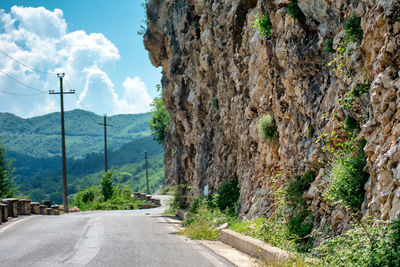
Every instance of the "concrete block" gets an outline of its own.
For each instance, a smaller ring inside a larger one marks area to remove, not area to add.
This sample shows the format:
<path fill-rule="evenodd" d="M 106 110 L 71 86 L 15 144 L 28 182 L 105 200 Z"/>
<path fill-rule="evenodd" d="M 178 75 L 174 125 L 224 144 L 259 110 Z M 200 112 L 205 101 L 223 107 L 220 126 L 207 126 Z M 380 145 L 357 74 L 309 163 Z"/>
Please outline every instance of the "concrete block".
<path fill-rule="evenodd" d="M 220 236 L 220 241 L 241 251 L 253 257 L 256 257 L 271 263 L 278 261 L 284 261 L 289 259 L 294 256 L 286 251 L 276 247 L 274 247 L 254 238 L 246 236 L 229 229 L 222 229 Z"/>
<path fill-rule="evenodd" d="M 31 213 L 31 199 L 19 199 L 18 202 L 18 215 L 30 215 Z"/>
<path fill-rule="evenodd" d="M 38 202 L 31 202 L 31 214 L 34 214 L 39 215 L 40 213 L 40 207 L 39 209 L 40 203 Z"/>
<path fill-rule="evenodd" d="M 54 210 L 51 208 L 46 208 L 46 215 L 54 215 Z"/>
<path fill-rule="evenodd" d="M 176 214 L 179 218 L 183 220 L 186 219 L 187 215 L 187 212 L 186 211 L 182 209 L 178 209 L 177 212 L 177 214 Z"/>
<path fill-rule="evenodd" d="M 17 217 L 18 215 L 18 199 L 10 198 L 6 199 L 3 199 L 2 202 L 8 206 L 8 217 Z"/>
<path fill-rule="evenodd" d="M 54 215 L 59 215 L 59 212 L 60 208 L 59 210 L 60 206 L 58 205 L 52 205 L 51 207 L 53 210 L 54 211 Z"/>
<path fill-rule="evenodd" d="M 40 205 L 39 208 L 40 215 L 47 215 L 47 206 L 45 205 Z"/>
<path fill-rule="evenodd" d="M 6 222 L 8 219 L 8 205 L 6 204 L 0 203 L 1 215 L 0 221 L 2 222 Z"/>

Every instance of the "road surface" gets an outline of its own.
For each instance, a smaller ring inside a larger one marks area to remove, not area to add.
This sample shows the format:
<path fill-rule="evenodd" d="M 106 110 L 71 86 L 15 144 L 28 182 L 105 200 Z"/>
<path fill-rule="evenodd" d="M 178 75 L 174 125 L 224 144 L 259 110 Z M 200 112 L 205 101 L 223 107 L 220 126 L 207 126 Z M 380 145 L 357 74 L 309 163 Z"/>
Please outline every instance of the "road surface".
<path fill-rule="evenodd" d="M 5 225 L 0 226 L 0 266 L 163 266 L 233 266 L 230 262 L 193 240 L 174 234 L 177 230 L 162 214 L 163 208 L 128 211 L 100 211 L 73 213 L 57 216 L 30 216 Z"/>

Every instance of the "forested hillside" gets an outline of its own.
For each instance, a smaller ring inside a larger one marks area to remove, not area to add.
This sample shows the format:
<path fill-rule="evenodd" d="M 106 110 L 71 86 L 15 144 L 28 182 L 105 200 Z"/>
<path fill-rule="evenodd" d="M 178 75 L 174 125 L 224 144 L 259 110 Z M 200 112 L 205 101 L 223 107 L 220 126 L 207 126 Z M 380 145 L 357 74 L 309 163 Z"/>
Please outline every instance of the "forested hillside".
<path fill-rule="evenodd" d="M 0 131 L 1 141 L 7 149 L 7 158 L 14 160 L 15 174 L 20 193 L 27 195 L 35 201 L 50 200 L 54 203 L 62 203 L 62 189 L 60 117 L 59 112 L 29 119 L 23 119 L 8 113 L 0 113 Z M 113 179 L 116 184 L 130 185 L 133 190 L 146 192 L 144 151 L 148 151 L 149 158 L 149 172 L 150 190 L 153 192 L 160 187 L 164 180 L 163 148 L 151 138 L 148 123 L 152 113 L 124 115 L 110 116 L 106 122 L 113 125 L 107 129 L 109 167 L 114 169 Z M 69 196 L 90 186 L 99 184 L 104 172 L 104 128 L 97 123 L 103 121 L 103 117 L 83 110 L 76 110 L 65 113 L 66 131 L 68 190 Z"/>
<path fill-rule="evenodd" d="M 61 155 L 61 145 L 60 113 L 57 112 L 37 117 L 26 119 L 21 118 L 9 113 L 0 113 L 0 133 L 7 150 L 34 157 L 52 157 Z M 104 128 L 97 123 L 103 122 L 103 117 L 91 112 L 81 110 L 65 111 L 65 120 L 67 155 L 68 158 L 80 158 L 89 153 L 99 152 L 103 150 Z M 131 140 L 151 135 L 147 125 L 152 113 L 144 113 L 142 114 L 116 115 L 107 118 L 107 122 L 113 126 L 108 128 L 108 145 L 110 149 L 117 149 Z"/>

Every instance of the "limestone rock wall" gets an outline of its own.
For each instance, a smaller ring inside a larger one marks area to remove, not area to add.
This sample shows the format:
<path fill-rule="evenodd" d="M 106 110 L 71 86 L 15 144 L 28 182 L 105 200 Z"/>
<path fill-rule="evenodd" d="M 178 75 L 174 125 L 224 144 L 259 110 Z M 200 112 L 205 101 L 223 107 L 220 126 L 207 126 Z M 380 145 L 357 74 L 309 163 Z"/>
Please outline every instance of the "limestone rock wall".
<path fill-rule="evenodd" d="M 241 216 L 245 218 L 267 215 L 272 210 L 273 184 L 310 169 L 316 170 L 319 174 L 306 195 L 316 217 L 316 227 L 328 224 L 341 228 L 346 213 L 326 204 L 320 196 L 326 182 L 323 177 L 330 157 L 322 151 L 323 142 L 316 142 L 318 136 L 335 131 L 340 135 L 343 131 L 334 114 L 342 118 L 349 113 L 361 122 L 361 136 L 365 136 L 367 143 L 365 150 L 368 160 L 367 170 L 370 176 L 362 209 L 365 214 L 370 214 L 377 218 L 394 218 L 400 215 L 400 43 L 400 0 L 299 0 L 298 5 L 304 14 L 297 20 L 288 15 L 289 0 L 260 1 L 254 0 L 150 0 L 148 4 L 148 29 L 143 39 L 153 65 L 163 68 L 163 98 L 171 116 L 171 127 L 166 139 L 166 182 L 170 184 L 188 184 L 198 189 L 190 192 L 197 195 L 206 184 L 213 193 L 226 180 L 237 177 L 240 185 Z M 326 64 L 336 56 L 324 49 L 326 41 L 332 37 L 335 50 L 345 41 L 344 21 L 353 14 L 360 16 L 364 34 L 362 42 L 349 42 L 344 56 L 346 60 L 342 69 L 335 71 Z M 268 143 L 257 135 L 256 125 L 262 115 L 273 112 L 280 140 Z M 353 109 L 346 111 L 336 102 L 353 88 L 367 81 L 372 84 L 369 91 L 357 100 Z M 272 36 L 262 38 L 251 23 L 256 14 L 268 12 L 272 23 Z M 308 137 L 309 125 L 315 130 L 313 138 Z"/>

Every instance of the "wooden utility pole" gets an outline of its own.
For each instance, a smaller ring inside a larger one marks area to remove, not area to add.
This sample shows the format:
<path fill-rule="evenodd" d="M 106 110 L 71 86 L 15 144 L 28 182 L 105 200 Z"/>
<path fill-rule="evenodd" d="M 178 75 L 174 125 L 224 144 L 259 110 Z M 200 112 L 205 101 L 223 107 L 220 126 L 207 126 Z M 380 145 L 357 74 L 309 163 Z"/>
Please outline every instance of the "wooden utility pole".
<path fill-rule="evenodd" d="M 146 180 L 147 190 L 147 194 L 150 194 L 149 187 L 148 172 L 148 161 L 147 152 L 145 152 L 145 158 L 146 174 Z"/>
<path fill-rule="evenodd" d="M 64 106 L 63 95 L 66 94 L 73 94 L 76 92 L 73 90 L 68 91 L 70 92 L 63 92 L 63 79 L 65 75 L 65 73 L 58 73 L 57 76 L 60 80 L 60 92 L 49 91 L 49 94 L 59 94 L 60 96 L 61 112 L 61 123 L 62 145 L 62 156 L 63 178 L 63 202 L 64 212 L 68 213 L 68 202 L 67 183 L 66 160 L 65 136 L 64 114 Z"/>
<path fill-rule="evenodd" d="M 97 123 L 100 125 L 104 125 L 104 146 L 105 162 L 105 172 L 109 171 L 108 170 L 108 166 L 107 149 L 107 126 L 113 126 L 109 124 L 107 124 L 106 118 L 107 118 L 105 114 L 104 116 L 104 123 Z"/>

